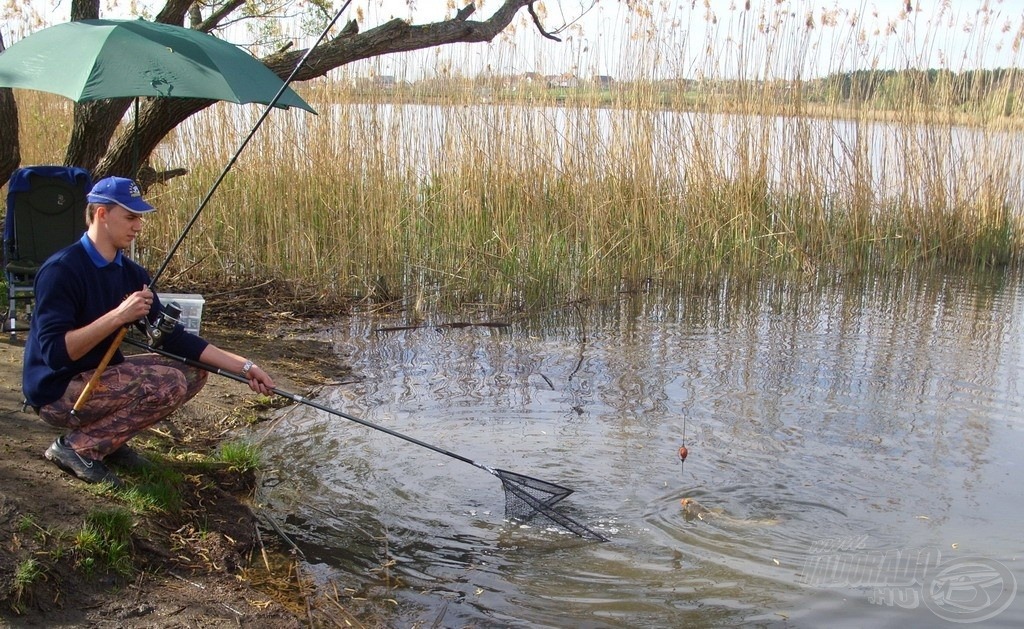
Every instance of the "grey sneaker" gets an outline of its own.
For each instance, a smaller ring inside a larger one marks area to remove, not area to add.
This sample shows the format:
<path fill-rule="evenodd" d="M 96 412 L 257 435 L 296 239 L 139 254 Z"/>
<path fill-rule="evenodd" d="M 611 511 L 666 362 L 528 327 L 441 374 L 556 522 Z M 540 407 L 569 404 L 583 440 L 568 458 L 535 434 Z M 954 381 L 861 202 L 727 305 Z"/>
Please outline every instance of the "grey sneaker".
<path fill-rule="evenodd" d="M 153 463 L 148 459 L 138 453 L 126 444 L 124 444 L 112 453 L 106 456 L 103 461 L 105 463 L 110 463 L 125 469 L 134 470 L 139 470 L 152 467 Z"/>
<path fill-rule="evenodd" d="M 63 437 L 59 437 L 44 453 L 45 458 L 56 464 L 59 468 L 84 481 L 91 483 L 107 482 L 116 488 L 122 487 L 122 483 L 118 477 L 106 467 L 102 461 L 87 458 L 80 455 L 64 443 Z"/>

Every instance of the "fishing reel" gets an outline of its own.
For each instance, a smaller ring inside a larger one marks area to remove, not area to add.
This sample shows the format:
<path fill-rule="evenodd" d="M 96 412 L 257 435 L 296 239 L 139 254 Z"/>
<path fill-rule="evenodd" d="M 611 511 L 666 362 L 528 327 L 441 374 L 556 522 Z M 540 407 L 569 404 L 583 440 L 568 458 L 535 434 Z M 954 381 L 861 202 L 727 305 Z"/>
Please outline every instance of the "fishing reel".
<path fill-rule="evenodd" d="M 155 322 L 146 324 L 144 331 L 147 337 L 149 345 L 153 347 L 160 347 L 167 336 L 172 333 L 179 322 L 179 318 L 182 312 L 177 302 L 171 302 L 165 306 Z"/>

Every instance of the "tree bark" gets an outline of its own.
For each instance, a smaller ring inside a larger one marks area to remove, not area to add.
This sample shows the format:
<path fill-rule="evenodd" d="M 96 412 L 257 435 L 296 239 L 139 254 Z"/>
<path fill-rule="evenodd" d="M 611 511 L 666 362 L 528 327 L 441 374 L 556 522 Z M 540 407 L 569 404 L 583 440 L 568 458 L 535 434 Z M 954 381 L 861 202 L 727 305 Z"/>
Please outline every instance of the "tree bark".
<path fill-rule="evenodd" d="M 0 183 L 7 181 L 20 164 L 20 132 L 17 105 L 13 95 L 13 90 L 9 88 L 0 88 Z M 0 34 L 0 53 L 5 49 L 2 34 Z"/>
<path fill-rule="evenodd" d="M 140 106 L 137 131 L 134 125 L 128 125 L 109 146 L 103 159 L 99 160 L 93 171 L 94 179 L 113 175 L 134 177 L 138 168 L 147 161 L 152 152 L 168 133 L 189 117 L 214 104 L 213 100 L 169 98 L 146 99 Z"/>
<path fill-rule="evenodd" d="M 120 122 L 133 99 L 123 98 L 76 103 L 71 134 L 64 161 L 65 166 L 78 166 L 92 171 L 108 151 L 111 141 Z M 93 171 L 93 177 L 97 179 L 108 174 L 116 174 L 127 175 L 128 171 L 102 174 Z"/>
<path fill-rule="evenodd" d="M 89 19 L 97 19 L 99 16 L 99 8 L 100 0 L 72 0 L 70 12 L 70 21 L 77 21 Z"/>

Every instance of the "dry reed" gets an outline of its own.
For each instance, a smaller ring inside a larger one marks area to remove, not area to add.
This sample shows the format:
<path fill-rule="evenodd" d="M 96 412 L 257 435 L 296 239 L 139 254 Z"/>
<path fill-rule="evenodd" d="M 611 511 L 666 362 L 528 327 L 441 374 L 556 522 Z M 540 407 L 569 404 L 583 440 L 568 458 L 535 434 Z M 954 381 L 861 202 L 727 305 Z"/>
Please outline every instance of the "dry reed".
<path fill-rule="evenodd" d="M 974 269 L 1018 264 L 1021 260 L 1021 159 L 1011 147 L 1020 143 L 1024 77 L 1011 73 L 986 86 L 964 74 L 897 73 L 865 99 L 843 94 L 829 78 L 801 78 L 804 59 L 830 38 L 867 48 L 854 25 L 826 12 L 801 20 L 735 12 L 716 21 L 716 29 L 734 28 L 738 37 L 707 36 L 704 61 L 673 70 L 679 74 L 662 80 L 660 59 L 679 58 L 681 43 L 637 37 L 623 54 L 636 59 L 632 79 L 611 85 L 541 86 L 492 74 L 474 80 L 448 75 L 387 88 L 343 74 L 302 88 L 321 115 L 273 111 L 172 261 L 171 283 L 282 281 L 333 296 L 407 300 L 410 306 L 434 299 L 524 305 L 581 298 L 656 282 L 672 284 L 705 277 L 861 273 L 912 267 Z M 190 121 L 160 147 L 154 161 L 169 167 L 188 167 L 191 174 L 154 191 L 151 199 L 164 210 L 151 220 L 141 257 L 155 268 L 260 112 L 258 108 L 219 104 Z M 22 93 L 22 127 L 27 161 L 60 161 L 59 156 L 33 145 L 33 134 L 57 120 L 52 98 Z M 760 56 L 734 47 L 739 36 L 764 43 Z M 779 68 L 791 70 L 787 79 L 769 76 Z"/>

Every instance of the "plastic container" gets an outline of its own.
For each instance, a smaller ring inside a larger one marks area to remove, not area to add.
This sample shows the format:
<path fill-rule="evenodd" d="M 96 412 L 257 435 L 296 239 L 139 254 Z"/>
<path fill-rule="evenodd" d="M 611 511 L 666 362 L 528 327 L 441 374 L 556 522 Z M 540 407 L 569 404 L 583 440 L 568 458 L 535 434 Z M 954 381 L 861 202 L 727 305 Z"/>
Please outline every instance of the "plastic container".
<path fill-rule="evenodd" d="M 199 334 L 201 324 L 202 312 L 205 301 L 201 294 L 182 294 L 158 293 L 159 300 L 164 307 L 175 301 L 181 310 L 181 314 L 179 320 L 188 332 L 195 334 Z"/>

